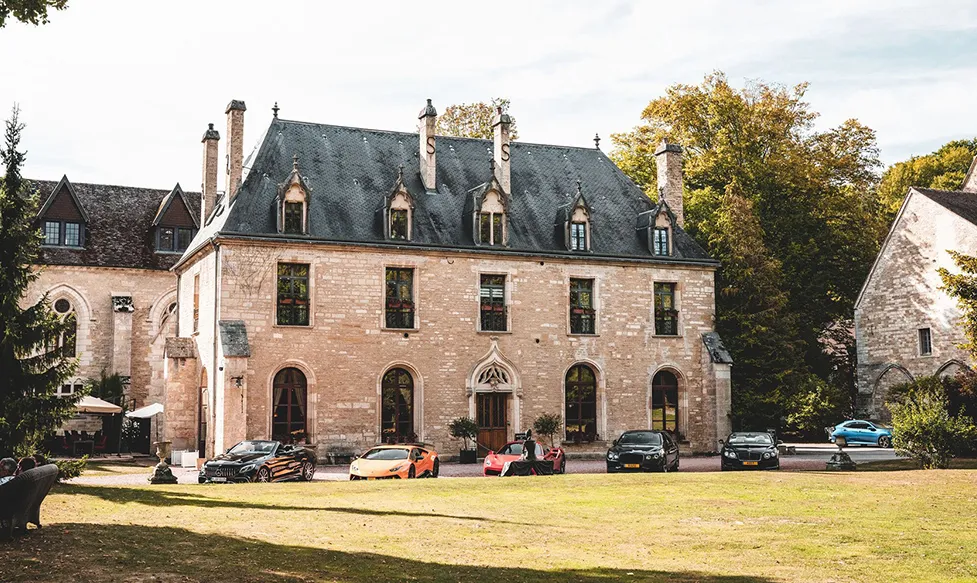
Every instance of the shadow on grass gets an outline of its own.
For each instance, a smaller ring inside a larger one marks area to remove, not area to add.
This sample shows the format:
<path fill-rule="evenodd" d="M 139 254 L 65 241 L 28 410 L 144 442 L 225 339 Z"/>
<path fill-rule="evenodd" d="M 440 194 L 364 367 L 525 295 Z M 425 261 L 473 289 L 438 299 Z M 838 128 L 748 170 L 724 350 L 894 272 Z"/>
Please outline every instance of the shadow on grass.
<path fill-rule="evenodd" d="M 206 508 L 228 508 L 246 510 L 302 511 L 326 512 L 368 516 L 389 516 L 419 518 L 438 518 L 529 526 L 534 523 L 522 522 L 474 516 L 441 514 L 430 512 L 411 512 L 407 511 L 328 506 L 298 506 L 279 504 L 267 504 L 244 500 L 233 500 L 159 489 L 144 488 L 108 487 L 74 484 L 60 486 L 55 492 L 60 494 L 96 496 L 112 503 L 133 503 L 159 507 L 174 506 L 194 506 Z M 204 487 L 209 489 L 224 488 L 234 489 L 235 485 Z"/>
<path fill-rule="evenodd" d="M 436 563 L 437 549 L 429 550 L 433 562 L 410 560 L 381 554 L 320 549 L 300 546 L 303 534 L 297 531 L 292 538 L 295 545 L 275 544 L 257 540 L 198 533 L 179 528 L 68 523 L 52 525 L 4 545 L 4 560 L 0 562 L 0 582 L 45 582 L 83 581 L 90 583 L 145 581 L 182 581 L 288 583 L 316 581 L 340 581 L 350 583 L 409 581 L 424 583 L 484 583 L 489 581 L 555 583 L 605 583 L 618 580 L 651 583 L 761 583 L 774 581 L 764 577 L 727 576 L 687 571 L 670 572 L 653 570 L 600 568 L 569 570 L 541 570 L 528 565 L 503 567 Z"/>
<path fill-rule="evenodd" d="M 911 459 L 901 458 L 902 459 L 872 461 L 858 464 L 858 471 L 888 471 L 919 470 L 921 467 L 919 462 Z M 977 459 L 971 458 L 956 458 L 951 460 L 949 470 L 972 470 L 977 469 Z"/>

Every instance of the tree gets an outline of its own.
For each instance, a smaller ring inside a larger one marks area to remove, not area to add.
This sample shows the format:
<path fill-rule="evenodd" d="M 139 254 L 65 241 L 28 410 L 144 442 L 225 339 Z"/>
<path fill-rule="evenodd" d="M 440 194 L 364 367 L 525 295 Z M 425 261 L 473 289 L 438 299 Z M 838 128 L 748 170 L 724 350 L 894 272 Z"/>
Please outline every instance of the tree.
<path fill-rule="evenodd" d="M 470 104 L 465 103 L 448 106 L 437 119 L 436 133 L 440 135 L 472 138 L 493 139 L 494 133 L 492 126 L 492 119 L 500 107 L 503 113 L 507 113 L 510 105 L 510 100 L 506 98 L 492 98 L 490 103 L 479 102 Z M 510 140 L 516 140 L 518 136 L 515 117 L 510 116 L 512 120 L 510 127 Z"/>
<path fill-rule="evenodd" d="M 937 270 L 943 284 L 942 289 L 950 296 L 956 299 L 963 313 L 962 324 L 967 342 L 963 345 L 964 349 L 968 350 L 973 358 L 977 358 L 977 257 L 967 255 L 954 251 L 948 251 L 961 273 L 952 273 L 944 267 Z"/>
<path fill-rule="evenodd" d="M 843 347 L 851 344 L 852 328 L 849 324 L 857 293 L 873 262 L 887 227 L 879 211 L 877 192 L 879 160 L 874 131 L 852 119 L 831 130 L 817 132 L 812 125 L 817 115 L 804 100 L 806 83 L 791 88 L 755 81 L 735 89 L 720 71 L 706 76 L 701 85 L 673 85 L 664 96 L 650 102 L 642 114 L 643 123 L 627 133 L 612 135 L 616 147 L 610 157 L 653 198 L 657 198 L 653 149 L 663 139 L 680 144 L 684 150 L 686 231 L 723 262 L 716 282 L 744 282 L 754 269 L 766 274 L 757 291 L 733 301 L 728 291 L 717 294 L 717 312 L 728 322 L 716 324 L 722 334 L 726 325 L 727 347 L 745 363 L 755 365 L 760 385 L 734 389 L 734 410 L 749 412 L 748 403 L 777 401 L 786 410 L 794 405 L 797 387 L 817 387 L 803 378 L 809 373 L 832 383 L 851 383 L 854 364 L 847 351 L 825 351 L 824 338 L 830 330 Z M 741 198 L 747 200 L 756 219 L 750 241 L 762 251 L 755 257 L 732 248 L 716 249 L 719 235 L 728 247 L 735 244 L 718 225 L 736 219 L 720 217 L 723 212 L 745 214 L 745 209 L 730 211 L 723 207 Z M 771 295 L 767 308 L 790 318 L 773 329 L 751 323 L 759 289 Z M 782 342 L 804 356 L 799 362 L 784 354 L 766 362 L 764 352 Z M 845 386 L 832 394 L 850 395 L 854 387 Z M 781 358 L 796 364 L 785 370 Z M 774 412 L 764 404 L 762 418 Z M 733 184 L 735 197 L 728 197 Z"/>
<path fill-rule="evenodd" d="M 74 372 L 76 362 L 64 354 L 58 342 L 69 330 L 69 325 L 51 309 L 46 296 L 32 306 L 20 307 L 27 289 L 38 276 L 33 267 L 38 256 L 41 237 L 33 219 L 39 206 L 37 192 L 21 177 L 20 170 L 25 160 L 25 153 L 17 150 L 24 125 L 19 123 L 19 109 L 15 106 L 10 120 L 6 121 L 5 146 L 0 155 L 6 171 L 0 186 L 0 372 L 0 455 L 8 455 L 15 449 L 38 445 L 45 434 L 52 432 L 74 414 L 74 405 L 80 393 L 73 398 L 57 396 L 56 391 Z"/>
<path fill-rule="evenodd" d="M 912 157 L 908 160 L 894 164 L 887 169 L 883 175 L 879 187 L 879 197 L 889 222 L 894 218 L 911 186 L 947 190 L 956 190 L 960 188 L 973 159 L 977 154 L 977 138 L 969 140 L 957 140 L 949 142 L 931 154 Z"/>
<path fill-rule="evenodd" d="M 48 9 L 63 10 L 67 7 L 68 0 L 0 0 L 0 28 L 4 27 L 8 17 L 12 15 L 18 21 L 35 25 L 48 23 Z"/>

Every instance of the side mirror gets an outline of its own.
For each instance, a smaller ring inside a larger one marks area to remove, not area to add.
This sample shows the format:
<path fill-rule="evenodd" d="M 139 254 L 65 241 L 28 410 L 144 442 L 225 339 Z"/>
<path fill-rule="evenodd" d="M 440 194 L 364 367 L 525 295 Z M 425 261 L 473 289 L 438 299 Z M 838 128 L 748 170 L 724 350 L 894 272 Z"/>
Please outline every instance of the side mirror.
<path fill-rule="evenodd" d="M 781 445 L 785 443 L 781 440 L 777 440 L 777 445 Z"/>
<path fill-rule="evenodd" d="M 719 439 L 718 442 L 720 446 L 724 446 L 725 445 L 725 441 L 723 439 Z"/>
<path fill-rule="evenodd" d="M 496 453 L 492 450 L 490 450 L 487 455 L 493 455 Z"/>
<path fill-rule="evenodd" d="M 614 439 L 612 443 L 613 446 L 617 446 L 619 442 L 619 440 L 618 439 Z"/>

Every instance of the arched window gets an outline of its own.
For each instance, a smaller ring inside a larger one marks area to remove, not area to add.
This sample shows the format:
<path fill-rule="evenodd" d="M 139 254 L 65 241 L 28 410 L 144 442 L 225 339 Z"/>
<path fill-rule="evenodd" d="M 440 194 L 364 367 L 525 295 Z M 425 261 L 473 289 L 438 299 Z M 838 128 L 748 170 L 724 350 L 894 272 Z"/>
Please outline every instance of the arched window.
<path fill-rule="evenodd" d="M 58 345 L 62 350 L 62 354 L 67 357 L 75 357 L 77 352 L 77 321 L 74 308 L 70 301 L 64 298 L 60 298 L 54 302 L 54 311 L 59 314 L 66 323 L 66 329 L 61 335 L 59 339 Z"/>
<path fill-rule="evenodd" d="M 284 368 L 276 374 L 273 384 L 273 401 L 272 438 L 287 443 L 304 440 L 307 433 L 306 419 L 307 405 L 307 384 L 305 375 L 299 370 L 295 368 Z"/>
<path fill-rule="evenodd" d="M 393 443 L 415 441 L 416 437 L 414 430 L 414 383 L 411 374 L 403 368 L 393 368 L 384 375 L 381 384 L 381 440 L 386 443 Z"/>
<path fill-rule="evenodd" d="M 665 430 L 677 435 L 679 424 L 678 395 L 678 380 L 674 373 L 667 371 L 659 371 L 653 379 L 652 386 L 651 421 L 653 429 Z"/>
<path fill-rule="evenodd" d="M 565 379 L 565 411 L 566 439 L 570 441 L 592 441 L 597 439 L 597 392 L 596 377 L 593 371 L 588 365 L 574 365 L 568 372 Z"/>

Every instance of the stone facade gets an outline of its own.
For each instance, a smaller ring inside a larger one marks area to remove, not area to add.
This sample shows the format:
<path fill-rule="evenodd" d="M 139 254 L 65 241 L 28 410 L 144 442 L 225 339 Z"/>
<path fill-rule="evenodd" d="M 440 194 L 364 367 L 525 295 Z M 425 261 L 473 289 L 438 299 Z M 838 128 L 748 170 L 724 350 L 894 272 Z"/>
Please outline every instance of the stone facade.
<path fill-rule="evenodd" d="M 855 309 L 855 327 L 858 367 L 859 413 L 869 417 L 887 420 L 889 414 L 883 403 L 891 386 L 923 376 L 952 374 L 972 364 L 966 352 L 958 346 L 965 341 L 960 321 L 961 313 L 956 302 L 940 289 L 941 281 L 937 272 L 940 267 L 956 270 L 947 250 L 973 254 L 977 249 L 977 227 L 971 218 L 950 210 L 938 201 L 967 201 L 977 198 L 977 194 L 963 192 L 949 193 L 912 188 L 896 219 L 857 301 Z M 921 339 L 922 330 L 929 330 L 929 354 L 925 341 Z"/>

